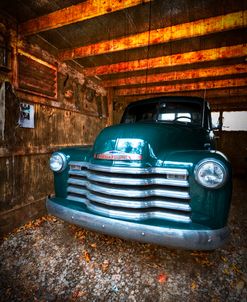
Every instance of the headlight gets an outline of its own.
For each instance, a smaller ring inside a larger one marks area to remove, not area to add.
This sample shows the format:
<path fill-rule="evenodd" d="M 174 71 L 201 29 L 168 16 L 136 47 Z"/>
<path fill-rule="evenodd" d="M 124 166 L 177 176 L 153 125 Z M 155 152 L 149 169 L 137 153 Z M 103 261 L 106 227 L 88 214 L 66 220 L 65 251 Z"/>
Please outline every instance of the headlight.
<path fill-rule="evenodd" d="M 195 177 L 198 183 L 208 188 L 218 188 L 222 186 L 225 182 L 227 177 L 227 173 L 225 168 L 223 164 L 217 160 L 208 158 L 200 162 L 199 162 L 195 169 Z"/>
<path fill-rule="evenodd" d="M 50 159 L 50 167 L 52 171 L 57 172 L 61 172 L 65 169 L 67 165 L 67 161 L 66 157 L 63 153 L 55 152 L 57 153 L 53 153 Z"/>

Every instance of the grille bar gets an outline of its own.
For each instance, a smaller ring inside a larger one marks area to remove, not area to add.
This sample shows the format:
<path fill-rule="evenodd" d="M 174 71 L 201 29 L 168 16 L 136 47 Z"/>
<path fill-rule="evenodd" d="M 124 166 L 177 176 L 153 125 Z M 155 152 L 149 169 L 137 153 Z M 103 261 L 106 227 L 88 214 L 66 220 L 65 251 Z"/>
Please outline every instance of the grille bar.
<path fill-rule="evenodd" d="M 100 171 L 109 173 L 113 173 L 134 174 L 166 174 L 179 175 L 186 176 L 188 175 L 188 171 L 186 169 L 170 168 L 155 167 L 141 168 L 118 167 L 117 167 L 97 165 L 85 162 L 71 161 L 69 163 L 70 167 L 72 167 L 71 170 L 73 170 L 73 166 L 77 166 L 86 168 L 90 170 Z"/>
<path fill-rule="evenodd" d="M 87 199 L 91 201 L 103 204 L 109 206 L 121 207 L 126 208 L 138 209 L 155 208 L 153 207 L 168 209 L 173 210 L 177 210 L 190 212 L 192 210 L 191 209 L 188 203 L 184 203 L 171 201 L 167 200 L 160 200 L 152 199 L 146 200 L 144 199 L 132 201 L 133 200 L 125 200 L 116 198 L 112 198 L 110 199 L 107 197 L 95 194 L 91 192 L 86 191 L 85 194 L 86 195 L 82 194 L 82 189 L 81 192 L 77 191 L 77 193 L 73 192 L 69 192 L 69 193 L 73 193 L 79 195 L 79 196 L 68 195 L 69 199 L 76 197 L 75 201 L 82 202 L 84 202 L 82 200 L 86 198 Z"/>
<path fill-rule="evenodd" d="M 108 217 L 139 221 L 154 218 L 183 222 L 187 223 L 191 221 L 190 215 L 191 211 L 189 190 L 188 173 L 187 169 L 177 169 L 157 167 L 141 168 L 113 167 L 109 167 L 91 164 L 91 163 L 73 161 L 68 163 L 70 167 L 67 190 L 68 194 L 67 199 L 75 201 L 85 205 L 90 210 Z"/>
<path fill-rule="evenodd" d="M 80 198 L 73 196 L 69 196 L 69 199 L 72 200 L 81 202 L 85 205 L 86 205 L 88 209 L 99 214 L 107 216 L 107 217 L 116 218 L 127 220 L 141 221 L 154 218 L 159 219 L 165 219 L 174 221 L 187 223 L 191 222 L 190 216 L 188 215 L 184 215 L 167 212 L 163 212 L 158 210 L 152 210 L 148 212 L 133 212 L 126 210 L 114 210 L 90 203 L 90 201 L 84 198 Z"/>
<path fill-rule="evenodd" d="M 85 177 L 89 180 L 99 182 L 110 184 L 117 184 L 122 185 L 123 183 L 126 185 L 162 185 L 173 186 L 188 187 L 189 185 L 187 180 L 183 180 L 169 179 L 163 178 L 156 176 L 156 175 L 151 178 L 150 177 L 140 178 L 122 177 L 118 175 L 98 175 L 90 171 L 85 170 L 81 171 L 74 171 L 72 170 L 68 172 L 72 176 Z M 72 179 L 74 178 L 69 178 L 69 183 L 77 184 L 76 181 L 80 186 L 80 180 Z"/>
<path fill-rule="evenodd" d="M 182 192 L 170 190 L 162 189 L 153 189 L 137 190 L 130 188 L 122 187 L 124 188 L 116 188 L 106 187 L 101 184 L 101 185 L 96 184 L 88 182 L 89 181 L 81 181 L 85 183 L 85 186 L 88 190 L 96 192 L 103 194 L 130 198 L 144 198 L 153 196 L 168 197 L 173 198 L 188 199 L 190 198 L 188 192 Z M 71 186 L 70 185 L 67 189 L 68 192 L 72 192 L 76 193 L 77 190 L 81 190 Z"/>

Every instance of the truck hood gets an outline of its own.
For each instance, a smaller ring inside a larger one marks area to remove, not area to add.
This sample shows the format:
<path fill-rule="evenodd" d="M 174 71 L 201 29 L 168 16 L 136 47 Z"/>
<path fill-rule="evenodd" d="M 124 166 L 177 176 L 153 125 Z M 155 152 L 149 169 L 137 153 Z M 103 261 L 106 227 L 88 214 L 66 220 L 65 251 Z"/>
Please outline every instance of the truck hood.
<path fill-rule="evenodd" d="M 167 123 L 137 123 L 135 124 L 120 124 L 106 128 L 100 133 L 96 139 L 93 150 L 94 159 L 113 160 L 120 160 L 124 161 L 129 160 L 138 160 L 149 161 L 165 160 L 166 156 L 172 152 L 186 150 L 205 150 L 204 145 L 206 141 L 206 131 L 201 128 L 196 128 L 187 125 Z"/>

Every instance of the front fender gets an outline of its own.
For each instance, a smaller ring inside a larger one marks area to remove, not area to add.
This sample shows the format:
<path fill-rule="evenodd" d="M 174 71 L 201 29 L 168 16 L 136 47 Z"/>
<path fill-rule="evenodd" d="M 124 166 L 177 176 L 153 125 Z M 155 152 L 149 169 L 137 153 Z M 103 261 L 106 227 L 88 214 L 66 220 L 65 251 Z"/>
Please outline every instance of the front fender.
<path fill-rule="evenodd" d="M 192 210 L 192 214 L 191 218 L 193 223 L 198 223 L 213 228 L 220 228 L 226 226 L 230 207 L 232 191 L 232 175 L 231 166 L 228 160 L 221 152 L 215 151 L 207 151 L 187 150 L 189 151 L 174 152 L 170 153 L 163 162 L 163 167 L 169 167 L 186 168 L 189 174 L 188 178 L 189 184 L 189 193 L 191 198 L 190 205 Z M 215 159 L 221 162 L 227 170 L 227 179 L 224 185 L 217 189 L 212 189 L 204 187 L 195 180 L 195 167 L 200 161 L 208 158 Z"/>
<path fill-rule="evenodd" d="M 66 157 L 68 162 L 71 161 L 88 161 L 90 157 L 92 150 L 92 146 L 80 146 L 76 147 L 65 148 L 55 151 L 58 152 L 63 153 Z M 69 167 L 68 166 L 61 172 L 54 172 L 54 182 L 55 194 L 57 197 L 64 198 L 67 196 L 67 192 L 68 174 Z"/>

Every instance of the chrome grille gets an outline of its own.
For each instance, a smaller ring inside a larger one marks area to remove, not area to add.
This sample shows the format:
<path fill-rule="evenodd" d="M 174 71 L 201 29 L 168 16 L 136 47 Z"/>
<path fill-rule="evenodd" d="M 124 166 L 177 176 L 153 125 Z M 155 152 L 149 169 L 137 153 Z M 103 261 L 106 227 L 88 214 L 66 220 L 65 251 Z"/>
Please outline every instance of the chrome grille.
<path fill-rule="evenodd" d="M 92 211 L 109 217 L 130 220 L 139 221 L 156 218 L 187 223 L 191 221 L 190 216 L 191 209 L 189 204 L 190 200 L 189 192 L 188 173 L 186 169 L 177 169 L 156 167 L 144 168 L 108 167 L 88 163 L 71 161 L 69 164 L 69 174 L 67 192 L 67 199 L 75 201 L 83 204 Z"/>

